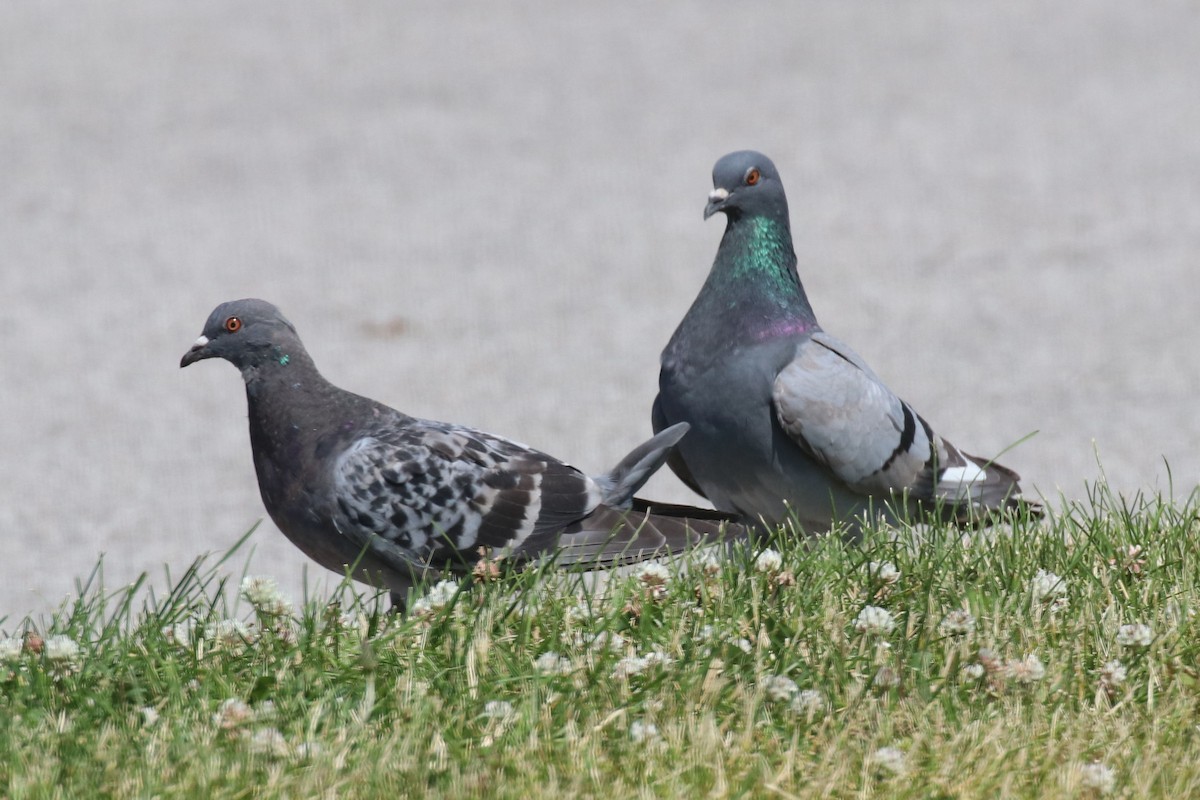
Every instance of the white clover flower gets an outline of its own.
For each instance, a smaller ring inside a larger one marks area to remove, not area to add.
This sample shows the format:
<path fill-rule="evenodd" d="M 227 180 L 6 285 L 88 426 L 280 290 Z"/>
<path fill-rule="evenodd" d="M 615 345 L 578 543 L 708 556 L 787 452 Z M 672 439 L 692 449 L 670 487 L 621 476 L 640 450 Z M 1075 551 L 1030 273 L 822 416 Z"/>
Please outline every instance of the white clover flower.
<path fill-rule="evenodd" d="M 269 615 L 279 616 L 289 614 L 292 609 L 290 602 L 281 594 L 275 578 L 268 576 L 246 576 L 242 581 L 240 588 L 241 593 L 246 599 L 258 612 Z"/>
<path fill-rule="evenodd" d="M 1122 647 L 1143 649 L 1149 647 L 1153 640 L 1153 633 L 1150 627 L 1141 623 L 1133 623 L 1120 626 L 1116 635 L 1116 643 Z"/>
<path fill-rule="evenodd" d="M 1034 600 L 1040 602 L 1048 602 L 1067 594 L 1067 585 L 1066 581 L 1054 573 L 1043 569 L 1039 569 L 1030 583 L 1030 590 Z"/>
<path fill-rule="evenodd" d="M 885 665 L 879 668 L 872 681 L 873 685 L 882 689 L 894 688 L 900 685 L 901 679 L 900 673 L 891 666 Z"/>
<path fill-rule="evenodd" d="M 622 679 L 641 674 L 653 667 L 666 667 L 672 663 L 672 658 L 658 651 L 652 651 L 642 656 L 628 656 L 619 660 L 614 667 L 613 677 Z"/>
<path fill-rule="evenodd" d="M 875 579 L 886 584 L 896 584 L 900 579 L 901 573 L 893 563 L 885 561 L 883 562 L 875 562 L 873 561 L 868 563 L 868 573 Z"/>
<path fill-rule="evenodd" d="M 980 666 L 982 666 L 986 674 L 995 677 L 1005 677 L 1007 674 L 1007 665 L 996 652 L 989 648 L 980 648 L 977 653 Z"/>
<path fill-rule="evenodd" d="M 449 605 L 460 589 L 456 581 L 442 580 L 429 590 L 427 594 L 414 602 L 411 613 L 414 617 L 427 618 L 436 614 Z"/>
<path fill-rule="evenodd" d="M 774 675 L 766 678 L 762 683 L 763 691 L 767 698 L 773 701 L 782 702 L 790 701 L 800 689 L 792 679 L 782 675 Z"/>
<path fill-rule="evenodd" d="M 1120 660 L 1114 659 L 1105 663 L 1101 668 L 1099 672 L 1099 678 L 1101 686 L 1110 693 L 1114 692 L 1116 688 L 1125 682 L 1127 678 L 1127 670 Z"/>
<path fill-rule="evenodd" d="M 237 698 L 229 698 L 224 701 L 213 716 L 213 722 L 219 727 L 226 730 L 232 730 L 249 721 L 253 716 L 253 711 L 247 704 Z"/>
<path fill-rule="evenodd" d="M 162 634 L 167 641 L 180 647 L 186 648 L 191 646 L 195 628 L 192 618 L 186 618 L 172 624 L 164 626 L 161 630 Z"/>
<path fill-rule="evenodd" d="M 670 570 L 663 564 L 656 562 L 646 562 L 635 573 L 639 581 L 648 587 L 656 587 L 665 586 L 668 582 L 671 576 Z"/>
<path fill-rule="evenodd" d="M 653 667 L 657 666 L 664 667 L 668 666 L 674 661 L 671 657 L 659 651 L 651 651 L 646 653 L 643 657 L 647 667 Z"/>
<path fill-rule="evenodd" d="M 647 666 L 646 660 L 638 656 L 628 656 L 619 660 L 614 667 L 613 677 L 621 679 L 640 674 L 646 670 Z"/>
<path fill-rule="evenodd" d="M 255 635 L 251 628 L 239 620 L 233 619 L 223 619 L 205 626 L 205 638 L 218 648 L 236 653 L 243 651 L 247 645 L 253 643 Z"/>
<path fill-rule="evenodd" d="M 513 706 L 510 702 L 502 700 L 491 700 L 486 703 L 483 710 L 483 716 L 488 718 L 499 719 L 506 719 L 512 716 L 514 712 Z"/>
<path fill-rule="evenodd" d="M 51 636 L 44 641 L 42 653 L 46 661 L 50 673 L 56 681 L 66 676 L 81 671 L 82 650 L 79 643 L 69 636 L 60 634 Z"/>
<path fill-rule="evenodd" d="M 1080 781 L 1082 787 L 1102 795 L 1109 794 L 1115 789 L 1116 777 L 1114 770 L 1099 761 L 1081 766 Z"/>
<path fill-rule="evenodd" d="M 1028 654 L 1025 658 L 1020 660 L 1012 659 L 1007 662 L 1007 673 L 1011 678 L 1019 683 L 1032 683 L 1042 680 L 1045 676 L 1045 667 L 1036 654 Z"/>
<path fill-rule="evenodd" d="M 278 757 L 287 756 L 289 747 L 286 740 L 280 731 L 273 727 L 262 727 L 254 731 L 247 743 L 249 748 L 252 752 Z"/>
<path fill-rule="evenodd" d="M 965 677 L 970 680 L 980 680 L 985 676 L 987 671 L 984 665 L 979 663 L 973 663 L 964 666 L 961 671 Z"/>
<path fill-rule="evenodd" d="M 577 599 L 576 603 L 569 607 L 566 612 L 566 618 L 568 622 L 575 623 L 587 623 L 592 621 L 596 615 L 596 609 L 582 599 Z"/>
<path fill-rule="evenodd" d="M 78 663 L 81 656 L 81 649 L 79 643 L 69 636 L 60 634 L 51 636 L 44 641 L 44 655 L 47 660 L 55 664 L 66 665 Z"/>
<path fill-rule="evenodd" d="M 754 567 L 757 572 L 769 575 L 777 573 L 781 570 L 783 562 L 782 557 L 778 552 L 772 549 L 765 549 L 756 558 Z"/>
<path fill-rule="evenodd" d="M 605 630 L 590 634 L 585 634 L 580 637 L 579 643 L 585 646 L 593 653 L 598 653 L 606 651 L 618 652 L 624 649 L 626 642 L 625 638 L 620 634 L 615 632 Z"/>
<path fill-rule="evenodd" d="M 148 706 L 144 706 L 138 709 L 142 717 L 142 723 L 144 727 L 152 727 L 159 721 L 159 713 L 154 707 Z"/>
<path fill-rule="evenodd" d="M 861 633 L 871 635 L 886 635 L 894 629 L 896 624 L 891 612 L 881 607 L 868 605 L 861 610 L 854 623 L 855 629 Z"/>
<path fill-rule="evenodd" d="M 298 643 L 299 639 L 298 630 L 293 621 L 289 619 L 276 619 L 272 625 L 271 630 L 278 641 L 283 644 L 294 646 Z"/>
<path fill-rule="evenodd" d="M 897 775 L 902 775 L 906 771 L 905 753 L 898 748 L 889 746 L 877 749 L 871 756 L 871 762 L 877 766 L 881 771 Z"/>
<path fill-rule="evenodd" d="M 355 632 L 361 637 L 366 638 L 370 625 L 369 620 L 364 612 L 354 607 L 340 612 L 333 623 L 336 629 L 347 632 Z"/>
<path fill-rule="evenodd" d="M 8 637 L 0 639 L 0 663 L 11 663 L 20 659 L 23 651 L 23 642 L 17 638 Z"/>
<path fill-rule="evenodd" d="M 700 569 L 706 577 L 717 577 L 721 572 L 723 568 L 723 562 L 713 553 L 708 551 L 700 562 Z"/>
<path fill-rule="evenodd" d="M 967 609 L 956 609 L 947 613 L 939 624 L 938 629 L 939 634 L 946 637 L 957 636 L 968 636 L 975 630 L 976 620 Z"/>
<path fill-rule="evenodd" d="M 798 692 L 793 696 L 790 706 L 793 711 L 798 714 L 811 714 L 824 711 L 826 707 L 826 703 L 824 698 L 820 691 L 813 689 L 806 689 Z"/>
<path fill-rule="evenodd" d="M 631 739 L 636 743 L 646 743 L 658 741 L 661 737 L 657 726 L 653 723 L 637 720 L 632 723 L 629 731 Z"/>
<path fill-rule="evenodd" d="M 569 673 L 572 669 L 571 660 L 552 651 L 547 651 L 541 655 L 535 660 L 534 665 L 539 672 L 549 675 L 557 675 Z"/>

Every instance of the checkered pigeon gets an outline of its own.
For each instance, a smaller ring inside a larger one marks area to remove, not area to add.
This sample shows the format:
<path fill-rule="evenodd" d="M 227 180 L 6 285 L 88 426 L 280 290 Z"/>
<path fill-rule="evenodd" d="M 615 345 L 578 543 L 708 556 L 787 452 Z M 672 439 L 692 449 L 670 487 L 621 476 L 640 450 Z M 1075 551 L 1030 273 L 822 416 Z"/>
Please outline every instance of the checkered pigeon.
<path fill-rule="evenodd" d="M 295 545 L 324 567 L 390 591 L 394 602 L 402 608 L 412 586 L 435 574 L 469 572 L 482 557 L 522 563 L 551 557 L 564 566 L 591 568 L 633 562 L 739 536 L 745 529 L 697 508 L 696 519 L 673 506 L 655 514 L 654 505 L 633 497 L 687 431 L 687 424 L 668 427 L 629 454 L 609 473 L 593 478 L 554 457 L 507 439 L 463 426 L 416 418 L 334 386 L 321 376 L 292 325 L 275 306 L 262 300 L 248 299 L 221 304 L 212 312 L 200 337 L 182 359 L 181 366 L 218 356 L 240 368 L 248 398 L 250 439 L 262 500 L 272 520 Z"/>

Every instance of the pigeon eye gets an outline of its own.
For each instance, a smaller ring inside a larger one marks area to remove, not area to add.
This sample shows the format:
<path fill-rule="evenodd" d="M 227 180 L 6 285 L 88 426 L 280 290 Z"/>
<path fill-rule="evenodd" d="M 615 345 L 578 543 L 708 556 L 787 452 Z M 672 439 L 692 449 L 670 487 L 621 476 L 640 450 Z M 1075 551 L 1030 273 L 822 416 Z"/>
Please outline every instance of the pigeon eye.
<path fill-rule="evenodd" d="M 230 333 L 235 333 L 242 328 L 242 321 L 237 316 L 230 316 L 224 323 L 224 330 Z"/>
<path fill-rule="evenodd" d="M 757 184 L 761 177 L 760 171 L 756 168 L 751 167 L 746 174 L 744 180 L 745 184 L 749 186 L 753 186 Z"/>

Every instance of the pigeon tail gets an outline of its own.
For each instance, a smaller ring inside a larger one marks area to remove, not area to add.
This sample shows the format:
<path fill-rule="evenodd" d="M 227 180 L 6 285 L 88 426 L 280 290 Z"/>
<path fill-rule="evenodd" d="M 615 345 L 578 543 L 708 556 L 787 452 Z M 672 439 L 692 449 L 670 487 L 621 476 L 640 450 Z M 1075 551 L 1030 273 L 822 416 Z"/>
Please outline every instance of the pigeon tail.
<path fill-rule="evenodd" d="M 703 509 L 654 503 L 640 499 L 634 500 L 632 509 L 621 510 L 602 504 L 587 518 L 563 530 L 555 550 L 542 550 L 542 557 L 552 559 L 557 566 L 583 570 L 604 569 L 641 562 L 649 559 L 677 555 L 697 547 L 731 543 L 748 539 L 751 532 L 732 515 Z"/>
<path fill-rule="evenodd" d="M 592 478 L 601 491 L 602 503 L 620 509 L 627 509 L 631 507 L 635 494 L 666 461 L 679 441 L 685 436 L 690 428 L 688 423 L 681 422 L 664 429 L 629 453 L 611 470 L 603 475 Z"/>

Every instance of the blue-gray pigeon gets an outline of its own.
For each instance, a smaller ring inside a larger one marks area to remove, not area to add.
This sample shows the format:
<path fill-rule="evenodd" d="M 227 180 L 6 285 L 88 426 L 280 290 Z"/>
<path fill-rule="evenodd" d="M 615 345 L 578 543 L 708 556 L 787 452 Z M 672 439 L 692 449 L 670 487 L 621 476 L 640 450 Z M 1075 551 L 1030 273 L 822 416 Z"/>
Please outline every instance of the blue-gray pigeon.
<path fill-rule="evenodd" d="M 415 418 L 332 385 L 319 373 L 292 325 L 274 305 L 254 298 L 224 303 L 211 312 L 202 334 L 181 360 L 181 367 L 216 356 L 238 366 L 245 381 L 251 445 L 262 498 L 271 519 L 293 543 L 322 566 L 342 574 L 352 566 L 355 579 L 390 591 L 394 604 L 403 609 L 409 590 L 429 574 L 469 572 L 482 557 L 520 564 L 550 556 L 560 565 L 586 568 L 610 566 L 678 552 L 693 546 L 741 537 L 746 530 L 724 516 L 678 506 L 654 506 L 633 497 L 689 428 L 686 424 L 669 427 L 630 453 L 610 473 L 594 478 L 553 457 L 506 439 L 462 426 Z"/>
<path fill-rule="evenodd" d="M 908 404 L 896 396 L 852 349 L 820 328 L 798 275 L 784 188 L 773 162 L 761 153 L 740 150 L 718 160 L 704 217 L 725 213 L 726 229 L 707 280 L 661 355 L 660 389 L 651 414 L 655 432 L 680 423 L 690 423 L 691 431 L 667 461 L 682 480 L 718 508 L 754 524 L 798 523 L 809 534 L 823 533 L 840 521 L 853 538 L 868 515 L 890 521 L 927 519 L 930 515 L 976 525 L 1023 506 L 1038 514 L 1040 505 L 1019 497 L 1018 474 L 992 461 L 966 454 L 941 437 Z"/>

